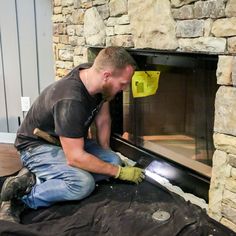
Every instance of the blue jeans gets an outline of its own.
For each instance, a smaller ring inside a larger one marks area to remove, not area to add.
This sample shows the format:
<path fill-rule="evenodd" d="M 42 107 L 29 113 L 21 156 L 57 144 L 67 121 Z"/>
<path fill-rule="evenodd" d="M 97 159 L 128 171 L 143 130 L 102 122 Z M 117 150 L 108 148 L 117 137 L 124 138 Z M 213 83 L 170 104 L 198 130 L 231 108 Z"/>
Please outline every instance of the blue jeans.
<path fill-rule="evenodd" d="M 23 165 L 36 175 L 37 182 L 28 195 L 23 196 L 22 201 L 31 208 L 36 209 L 40 207 L 46 207 L 60 201 L 75 200 L 79 200 L 84 198 L 91 194 L 95 187 L 95 182 L 108 178 L 108 176 L 93 174 L 81 169 L 74 167 L 68 165 L 62 148 L 57 146 L 49 145 L 43 145 L 30 149 L 21 152 L 21 160 Z M 103 161 L 116 165 L 120 165 L 121 161 L 118 155 L 114 151 L 102 149 L 94 140 L 85 140 L 85 150 Z"/>

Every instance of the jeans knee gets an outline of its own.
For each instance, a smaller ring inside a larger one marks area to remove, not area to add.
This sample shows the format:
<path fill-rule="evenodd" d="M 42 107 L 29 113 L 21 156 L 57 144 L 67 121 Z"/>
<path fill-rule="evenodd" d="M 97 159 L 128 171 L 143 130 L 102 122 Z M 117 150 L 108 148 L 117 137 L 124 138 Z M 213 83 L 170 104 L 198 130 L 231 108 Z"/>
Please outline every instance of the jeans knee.
<path fill-rule="evenodd" d="M 88 196 L 92 193 L 95 188 L 95 181 L 93 177 L 89 172 L 84 178 L 81 184 L 81 192 L 83 196 L 83 197 L 87 197 Z"/>
<path fill-rule="evenodd" d="M 83 173 L 79 173 L 79 175 L 73 180 L 68 184 L 69 192 L 70 190 L 69 196 L 70 200 L 79 200 L 84 198 L 88 196 L 92 193 L 95 188 L 95 181 L 93 177 L 90 173 L 83 171 Z"/>

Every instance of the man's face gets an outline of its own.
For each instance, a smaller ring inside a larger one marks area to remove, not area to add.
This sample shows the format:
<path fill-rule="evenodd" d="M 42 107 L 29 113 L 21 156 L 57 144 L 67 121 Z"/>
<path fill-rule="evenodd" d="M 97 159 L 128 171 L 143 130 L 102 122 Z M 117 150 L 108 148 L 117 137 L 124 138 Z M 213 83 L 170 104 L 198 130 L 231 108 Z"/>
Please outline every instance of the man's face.
<path fill-rule="evenodd" d="M 106 78 L 103 87 L 103 91 L 102 93 L 105 100 L 109 101 L 113 99 L 115 95 L 125 89 L 129 84 L 131 80 L 134 73 L 134 70 L 132 66 L 128 65 L 123 69 L 118 69 L 111 72 L 112 71 L 107 71 L 104 75 Z"/>

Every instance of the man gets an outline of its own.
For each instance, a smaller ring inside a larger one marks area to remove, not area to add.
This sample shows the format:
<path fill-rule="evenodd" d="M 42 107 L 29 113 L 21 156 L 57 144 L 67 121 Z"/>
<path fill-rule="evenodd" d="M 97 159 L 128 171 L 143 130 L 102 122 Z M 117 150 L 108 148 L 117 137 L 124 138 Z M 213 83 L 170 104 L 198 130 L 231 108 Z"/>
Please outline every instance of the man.
<path fill-rule="evenodd" d="M 23 209 L 19 207 L 19 199 L 27 206 L 34 209 L 41 207 L 47 207 L 59 201 L 75 200 L 79 200 L 89 196 L 94 189 L 96 181 L 111 177 L 138 183 L 142 180 L 143 174 L 141 169 L 134 167 L 121 167 L 121 161 L 118 155 L 111 150 L 109 145 L 111 120 L 109 113 L 109 101 L 119 92 L 126 88 L 130 82 L 135 68 L 135 63 L 132 57 L 127 53 L 125 49 L 118 47 L 109 47 L 100 51 L 93 64 L 84 64 L 75 68 L 66 76 L 62 79 L 53 83 L 44 90 L 33 104 L 18 131 L 15 145 L 20 154 L 21 160 L 24 167 L 17 176 L 11 177 L 6 180 L 3 186 L 1 194 L 2 205 L 0 211 L 0 219 L 16 222 L 19 222 L 19 216 Z M 38 128 L 59 139 L 62 146 L 53 145 L 33 134 L 34 128 Z M 97 132 L 97 142 L 87 138 L 88 129 L 94 119 Z"/>

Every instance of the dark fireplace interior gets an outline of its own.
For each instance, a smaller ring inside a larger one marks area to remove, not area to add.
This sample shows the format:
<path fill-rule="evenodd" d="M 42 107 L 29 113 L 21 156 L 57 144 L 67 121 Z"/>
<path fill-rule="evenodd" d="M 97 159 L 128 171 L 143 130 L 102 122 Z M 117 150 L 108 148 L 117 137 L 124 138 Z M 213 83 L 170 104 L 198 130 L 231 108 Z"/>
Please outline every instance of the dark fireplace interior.
<path fill-rule="evenodd" d="M 139 98 L 133 98 L 131 88 L 131 86 L 124 92 L 122 102 L 120 94 L 116 99 L 116 104 L 115 114 L 113 114 L 113 131 L 121 137 L 134 145 L 164 156 L 175 162 L 179 162 L 193 169 L 199 168 L 198 172 L 209 176 L 204 166 L 211 166 L 214 149 L 213 140 L 214 112 L 214 102 L 217 89 L 218 88 L 216 78 L 217 56 L 207 55 L 175 53 L 175 54 L 146 51 L 131 50 L 130 52 L 138 64 L 137 70 L 144 71 L 155 70 L 160 71 L 159 87 L 155 95 Z M 118 109 L 118 105 L 122 106 L 122 110 Z"/>

